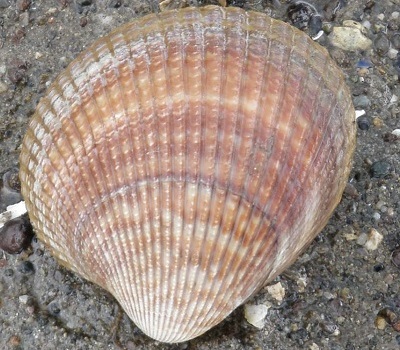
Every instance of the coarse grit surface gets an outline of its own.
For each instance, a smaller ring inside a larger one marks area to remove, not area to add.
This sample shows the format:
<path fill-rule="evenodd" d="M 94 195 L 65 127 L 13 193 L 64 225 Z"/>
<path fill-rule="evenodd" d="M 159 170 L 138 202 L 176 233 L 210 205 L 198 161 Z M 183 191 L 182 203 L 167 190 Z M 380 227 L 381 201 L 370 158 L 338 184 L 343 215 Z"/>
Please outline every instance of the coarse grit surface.
<path fill-rule="evenodd" d="M 248 349 L 272 350 L 304 349 L 317 350 L 400 349 L 400 169 L 400 134 L 394 130 L 400 129 L 400 0 L 311 0 L 307 1 L 271 0 L 226 0 L 227 5 L 260 11 L 300 27 L 327 49 L 346 75 L 356 109 L 365 112 L 357 121 L 357 145 L 353 168 L 342 200 L 327 226 L 293 266 L 270 284 L 280 283 L 284 291 L 283 301 L 278 301 L 275 294 L 264 288 L 248 303 L 270 307 L 263 328 L 257 329 L 245 320 L 243 307 L 239 308 L 222 323 L 204 335 L 191 341 L 173 345 L 163 344 L 149 339 L 127 317 L 108 293 L 59 266 L 41 243 L 34 239 L 32 247 L 17 256 L 0 253 L 0 349 L 167 349 L 197 350 Z M 225 1 L 189 0 L 162 1 L 118 0 L 0 0 L 0 175 L 18 168 L 18 159 L 22 138 L 38 101 L 54 78 L 82 51 L 97 38 L 128 21 L 161 9 L 183 6 L 225 5 Z M 350 43 L 343 43 L 344 28 L 349 25 L 357 31 Z M 0 211 L 4 210 L 10 198 L 0 198 Z M 381 241 L 374 241 L 373 237 L 382 237 Z"/>

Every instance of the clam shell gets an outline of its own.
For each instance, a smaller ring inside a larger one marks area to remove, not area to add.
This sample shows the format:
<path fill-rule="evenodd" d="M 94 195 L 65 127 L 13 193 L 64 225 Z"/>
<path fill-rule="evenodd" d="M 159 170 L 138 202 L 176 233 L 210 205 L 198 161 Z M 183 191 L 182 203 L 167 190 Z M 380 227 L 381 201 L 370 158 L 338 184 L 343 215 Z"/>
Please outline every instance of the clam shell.
<path fill-rule="evenodd" d="M 354 112 L 350 95 L 342 74 L 324 49 L 295 28 L 262 14 L 234 8 L 206 7 L 193 8 L 150 15 L 122 27 L 96 42 L 76 59 L 59 76 L 39 103 L 23 141 L 20 163 L 22 190 L 31 220 L 38 235 L 61 263 L 85 278 L 107 289 L 118 301 L 133 321 L 149 336 L 164 342 L 181 342 L 198 336 L 217 324 L 261 287 L 288 267 L 324 226 L 339 201 L 348 177 L 355 140 Z"/>

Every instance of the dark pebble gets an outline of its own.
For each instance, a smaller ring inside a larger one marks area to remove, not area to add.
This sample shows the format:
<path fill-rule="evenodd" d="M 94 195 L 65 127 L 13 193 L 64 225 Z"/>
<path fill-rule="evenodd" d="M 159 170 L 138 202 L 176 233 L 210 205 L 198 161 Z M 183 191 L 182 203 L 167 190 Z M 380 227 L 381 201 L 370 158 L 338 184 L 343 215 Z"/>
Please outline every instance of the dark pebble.
<path fill-rule="evenodd" d="M 3 186 L 7 187 L 10 190 L 17 191 L 15 192 L 20 192 L 21 188 L 21 184 L 19 178 L 19 170 L 16 168 L 12 168 L 12 169 L 6 172 L 3 176 Z"/>
<path fill-rule="evenodd" d="M 49 313 L 53 315 L 54 316 L 55 316 L 59 315 L 60 311 L 61 311 L 57 303 L 50 303 L 48 307 Z"/>
<path fill-rule="evenodd" d="M 385 34 L 381 32 L 382 33 L 379 33 L 374 41 L 374 46 L 377 52 L 380 56 L 385 56 L 388 51 L 390 46 L 390 42 L 386 35 Z"/>
<path fill-rule="evenodd" d="M 400 345 L 400 335 L 397 335 L 396 338 L 397 344 Z"/>
<path fill-rule="evenodd" d="M 391 43 L 392 41 L 392 45 L 395 49 L 400 50 L 400 33 L 396 33 L 392 38 Z"/>
<path fill-rule="evenodd" d="M 15 274 L 14 273 L 13 269 L 7 269 L 4 271 L 4 275 L 7 277 L 11 277 Z"/>
<path fill-rule="evenodd" d="M 355 186 L 349 183 L 347 183 L 344 192 L 345 197 L 346 196 L 354 199 L 358 198 L 359 194 Z"/>
<path fill-rule="evenodd" d="M 1 249 L 10 254 L 18 254 L 28 247 L 31 243 L 32 238 L 34 234 L 33 229 L 27 216 L 23 214 L 23 216 L 13 219 L 5 223 L 5 225 L 1 228 L 0 233 L 0 249 Z"/>
<path fill-rule="evenodd" d="M 230 6 L 239 7 L 243 8 L 246 4 L 247 1 L 245 0 L 233 0 L 229 2 L 229 4 Z"/>
<path fill-rule="evenodd" d="M 357 63 L 357 68 L 360 68 L 367 69 L 372 67 L 372 63 L 367 59 L 360 59 Z"/>
<path fill-rule="evenodd" d="M 48 316 L 47 312 L 40 312 L 36 314 L 36 318 L 38 325 L 42 327 L 46 326 L 49 322 L 49 314 Z"/>
<path fill-rule="evenodd" d="M 29 261 L 25 261 L 21 263 L 17 268 L 20 273 L 28 275 L 31 274 L 33 274 L 35 270 L 34 267 L 34 265 Z"/>
<path fill-rule="evenodd" d="M 397 332 L 400 332 L 400 320 L 395 321 L 392 325 L 393 329 Z"/>
<path fill-rule="evenodd" d="M 0 191 L 0 210 L 5 210 L 8 205 L 15 204 L 22 200 L 22 196 L 20 192 L 20 183 L 18 173 L 18 169 L 13 168 L 5 173 L 2 178 L 2 185 Z"/>
<path fill-rule="evenodd" d="M 399 139 L 399 137 L 389 132 L 383 135 L 383 140 L 386 142 L 392 143 L 398 141 Z"/>
<path fill-rule="evenodd" d="M 18 59 L 15 59 L 10 66 L 7 71 L 8 77 L 12 83 L 16 84 L 18 83 L 25 82 L 26 78 L 26 73 L 28 68 L 26 63 Z"/>
<path fill-rule="evenodd" d="M 42 249 L 36 249 L 35 254 L 38 256 L 43 256 L 44 252 Z"/>
<path fill-rule="evenodd" d="M 399 75 L 400 73 L 400 51 L 397 55 L 397 57 L 395 61 L 394 62 L 394 66 L 398 73 Z"/>
<path fill-rule="evenodd" d="M 299 329 L 299 330 L 289 333 L 289 338 L 295 341 L 300 345 L 302 345 L 309 339 L 309 335 L 307 331 L 303 328 Z"/>
<path fill-rule="evenodd" d="M 316 14 L 314 10 L 311 6 L 307 4 L 302 2 L 303 3 L 298 3 L 290 5 L 287 10 L 287 15 L 291 24 L 296 27 L 303 30 L 308 28 L 309 23 L 312 17 Z"/>
<path fill-rule="evenodd" d="M 109 3 L 109 7 L 114 8 L 119 8 L 122 4 L 122 0 L 111 0 Z"/>
<path fill-rule="evenodd" d="M 368 108 L 371 104 L 371 102 L 369 98 L 365 95 L 359 95 L 361 96 L 357 96 L 353 99 L 354 107 L 357 108 Z"/>
<path fill-rule="evenodd" d="M 85 17 L 81 17 L 80 20 L 80 25 L 81 27 L 85 27 L 88 23 L 88 20 L 86 16 Z"/>
<path fill-rule="evenodd" d="M 330 323 L 322 323 L 321 326 L 324 331 L 330 334 L 332 334 L 338 331 L 338 326 L 334 324 Z"/>
<path fill-rule="evenodd" d="M 391 309 L 387 307 L 385 307 L 378 312 L 378 316 L 380 316 L 384 318 L 386 322 L 390 325 L 393 325 L 398 319 L 397 314 Z"/>
<path fill-rule="evenodd" d="M 385 161 L 378 161 L 376 162 L 375 162 L 371 165 L 370 172 L 371 177 L 376 178 L 383 178 L 389 174 L 391 170 L 391 164 Z"/>
<path fill-rule="evenodd" d="M 94 0 L 76 0 L 76 3 L 81 6 L 88 6 L 92 5 L 93 1 Z"/>
<path fill-rule="evenodd" d="M 10 4 L 9 0 L 0 0 L 0 8 L 6 8 L 10 6 Z"/>
<path fill-rule="evenodd" d="M 398 268 L 400 268 L 400 247 L 399 247 L 392 252 L 391 256 L 391 260 L 394 265 Z"/>
<path fill-rule="evenodd" d="M 376 272 L 380 272 L 384 270 L 385 268 L 384 264 L 381 263 L 374 266 L 374 271 Z"/>
<path fill-rule="evenodd" d="M 310 21 L 309 24 L 310 35 L 312 38 L 316 36 L 322 29 L 322 20 L 321 16 L 317 15 L 319 16 L 312 16 Z"/>
<path fill-rule="evenodd" d="M 29 8 L 31 4 L 31 0 L 17 0 L 16 5 L 17 9 L 20 11 L 25 11 Z"/>
<path fill-rule="evenodd" d="M 364 116 L 362 116 L 357 119 L 357 124 L 359 128 L 360 129 L 364 131 L 368 130 L 370 126 L 370 122 L 368 118 Z"/>

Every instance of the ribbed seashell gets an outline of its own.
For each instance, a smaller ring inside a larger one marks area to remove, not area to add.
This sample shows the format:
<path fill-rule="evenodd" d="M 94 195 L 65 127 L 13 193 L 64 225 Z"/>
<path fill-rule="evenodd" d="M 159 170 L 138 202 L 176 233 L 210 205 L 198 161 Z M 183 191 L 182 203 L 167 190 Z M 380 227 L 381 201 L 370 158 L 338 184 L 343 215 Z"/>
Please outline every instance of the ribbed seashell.
<path fill-rule="evenodd" d="M 198 336 L 217 324 L 268 282 L 288 267 L 324 226 L 339 201 L 348 177 L 355 140 L 354 109 L 343 76 L 326 51 L 295 28 L 262 14 L 234 8 L 204 7 L 153 14 L 121 27 L 95 43 L 70 64 L 55 81 L 39 104 L 23 141 L 20 163 L 22 190 L 31 220 L 38 235 L 61 263 L 85 278 L 107 289 L 118 301 L 133 321 L 149 336 L 164 342 L 181 342 Z"/>

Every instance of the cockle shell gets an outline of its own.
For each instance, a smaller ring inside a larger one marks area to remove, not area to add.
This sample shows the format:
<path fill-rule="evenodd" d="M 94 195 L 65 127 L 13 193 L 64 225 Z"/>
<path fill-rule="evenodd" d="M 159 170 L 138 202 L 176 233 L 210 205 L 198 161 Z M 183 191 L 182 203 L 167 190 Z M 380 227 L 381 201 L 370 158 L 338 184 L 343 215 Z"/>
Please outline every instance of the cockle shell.
<path fill-rule="evenodd" d="M 22 190 L 31 220 L 39 237 L 63 265 L 108 290 L 118 301 L 133 321 L 149 336 L 164 342 L 181 342 L 198 336 L 218 323 L 289 265 L 323 228 L 340 199 L 348 176 L 355 142 L 354 109 L 343 76 L 326 51 L 295 28 L 262 14 L 234 8 L 204 7 L 153 14 L 119 28 L 97 42 L 75 59 L 55 81 L 39 104 L 23 141 L 20 163 Z"/>

